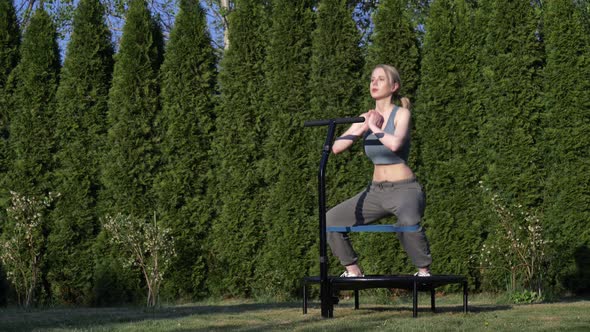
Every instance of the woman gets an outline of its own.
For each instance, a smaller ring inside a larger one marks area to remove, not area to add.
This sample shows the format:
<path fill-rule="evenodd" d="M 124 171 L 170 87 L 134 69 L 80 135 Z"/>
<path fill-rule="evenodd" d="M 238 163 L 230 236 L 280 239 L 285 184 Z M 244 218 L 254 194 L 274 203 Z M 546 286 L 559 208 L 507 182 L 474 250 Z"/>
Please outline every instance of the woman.
<path fill-rule="evenodd" d="M 366 154 L 374 164 L 372 183 L 362 192 L 336 206 L 327 212 L 327 226 L 347 226 L 368 224 L 391 215 L 396 215 L 399 226 L 410 226 L 419 224 L 423 215 L 425 204 L 425 197 L 421 186 L 417 181 L 414 174 L 407 164 L 410 145 L 410 101 L 404 97 L 400 98 L 402 107 L 395 105 L 392 100 L 398 96 L 401 85 L 399 74 L 394 67 L 387 65 L 377 65 L 372 73 L 370 91 L 372 97 L 375 101 L 375 108 L 361 115 L 366 122 L 353 124 L 344 134 L 336 139 L 332 148 L 333 153 L 337 154 L 349 148 L 357 138 L 363 137 Z M 427 239 L 421 227 L 419 232 L 397 233 L 402 245 L 414 264 L 418 269 L 417 276 L 430 276 L 429 268 L 432 260 Z M 327 239 L 333 253 L 347 270 L 340 277 L 353 277 L 364 276 L 358 265 L 358 256 L 352 247 L 347 233 L 327 232 Z"/>

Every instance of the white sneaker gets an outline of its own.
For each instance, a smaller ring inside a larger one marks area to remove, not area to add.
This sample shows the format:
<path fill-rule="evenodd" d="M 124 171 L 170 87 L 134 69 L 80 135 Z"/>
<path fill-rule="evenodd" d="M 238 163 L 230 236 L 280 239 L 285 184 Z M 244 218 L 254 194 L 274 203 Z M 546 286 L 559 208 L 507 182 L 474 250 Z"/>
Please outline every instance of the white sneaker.
<path fill-rule="evenodd" d="M 364 277 L 364 274 L 357 275 L 350 273 L 347 271 L 343 272 L 340 276 L 341 277 L 349 278 L 354 277 Z"/>
<path fill-rule="evenodd" d="M 423 272 L 419 271 L 415 273 L 414 276 L 423 277 L 430 277 L 431 275 L 429 271 L 425 272 Z"/>

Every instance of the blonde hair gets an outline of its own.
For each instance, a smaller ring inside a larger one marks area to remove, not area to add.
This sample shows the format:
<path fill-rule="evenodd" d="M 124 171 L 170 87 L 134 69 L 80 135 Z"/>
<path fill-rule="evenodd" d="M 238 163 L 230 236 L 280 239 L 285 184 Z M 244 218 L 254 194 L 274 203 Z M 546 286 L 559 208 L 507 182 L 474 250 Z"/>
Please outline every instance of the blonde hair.
<path fill-rule="evenodd" d="M 409 109 L 411 108 L 411 103 L 409 98 L 400 96 L 399 92 L 402 86 L 401 81 L 400 75 L 397 69 L 391 65 L 383 64 L 378 64 L 374 69 L 380 68 L 383 69 L 388 79 L 390 84 L 398 83 L 399 88 L 392 94 L 392 99 L 396 99 L 400 101 L 402 107 Z"/>

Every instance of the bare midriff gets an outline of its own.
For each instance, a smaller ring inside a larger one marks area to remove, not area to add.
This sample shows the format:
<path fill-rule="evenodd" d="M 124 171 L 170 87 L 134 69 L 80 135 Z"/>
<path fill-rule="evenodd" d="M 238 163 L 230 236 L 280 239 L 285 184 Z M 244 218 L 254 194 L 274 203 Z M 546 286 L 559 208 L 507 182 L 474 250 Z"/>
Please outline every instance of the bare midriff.
<path fill-rule="evenodd" d="M 394 182 L 414 178 L 415 176 L 411 169 L 405 164 L 390 164 L 386 165 L 374 165 L 373 181 L 378 182 L 383 182 L 385 181 L 390 182 Z"/>

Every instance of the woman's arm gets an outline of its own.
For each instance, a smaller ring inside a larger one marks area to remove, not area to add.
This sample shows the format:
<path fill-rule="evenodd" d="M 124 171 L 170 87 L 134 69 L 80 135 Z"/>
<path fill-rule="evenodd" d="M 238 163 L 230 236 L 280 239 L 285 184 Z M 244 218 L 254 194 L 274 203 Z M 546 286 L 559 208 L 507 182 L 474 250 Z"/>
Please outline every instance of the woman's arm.
<path fill-rule="evenodd" d="M 369 112 L 359 115 L 365 118 L 365 122 L 352 124 L 342 135 L 336 138 L 332 146 L 332 153 L 336 154 L 340 153 L 348 149 L 358 138 L 362 137 L 364 133 L 368 130 L 368 124 L 367 120 Z"/>
<path fill-rule="evenodd" d="M 395 129 L 394 134 L 390 134 L 383 131 L 380 124 L 383 120 L 382 116 L 377 112 L 373 113 L 370 112 L 367 122 L 370 130 L 374 133 L 384 146 L 388 147 L 391 151 L 397 151 L 404 143 L 409 134 L 410 128 L 410 111 L 405 108 L 399 108 L 396 114 L 396 118 L 394 119 Z"/>

